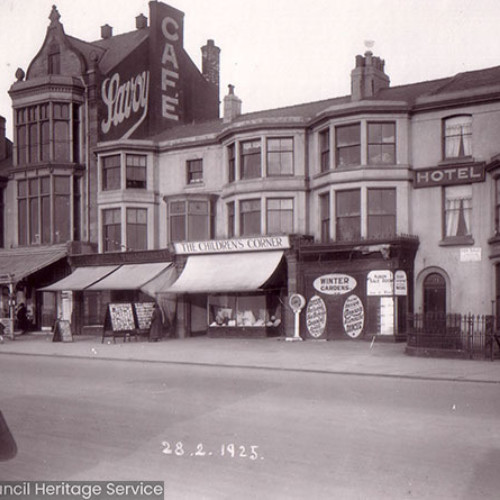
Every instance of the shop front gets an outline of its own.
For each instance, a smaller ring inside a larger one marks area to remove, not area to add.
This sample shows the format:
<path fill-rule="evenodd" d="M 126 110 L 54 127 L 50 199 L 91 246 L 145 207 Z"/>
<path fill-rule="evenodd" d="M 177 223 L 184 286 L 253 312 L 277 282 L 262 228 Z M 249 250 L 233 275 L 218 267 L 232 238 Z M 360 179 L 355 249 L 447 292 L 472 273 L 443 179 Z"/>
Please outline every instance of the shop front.
<path fill-rule="evenodd" d="M 406 340 L 407 314 L 412 311 L 413 297 L 413 262 L 419 240 L 411 238 L 398 238 L 384 243 L 356 245 L 305 245 L 300 248 L 299 255 L 302 282 L 306 304 L 302 318 L 301 330 L 307 339 L 316 340 L 365 339 L 371 340 L 375 337 L 382 340 L 393 341 Z"/>
<path fill-rule="evenodd" d="M 286 236 L 215 240 L 175 244 L 176 260 L 180 272 L 178 278 L 167 291 L 177 295 L 178 300 L 177 315 L 177 333 L 179 337 L 202 335 L 213 337 L 238 337 L 253 338 L 283 335 L 284 329 L 284 306 L 288 292 L 288 270 L 287 255 L 290 251 L 290 239 Z"/>

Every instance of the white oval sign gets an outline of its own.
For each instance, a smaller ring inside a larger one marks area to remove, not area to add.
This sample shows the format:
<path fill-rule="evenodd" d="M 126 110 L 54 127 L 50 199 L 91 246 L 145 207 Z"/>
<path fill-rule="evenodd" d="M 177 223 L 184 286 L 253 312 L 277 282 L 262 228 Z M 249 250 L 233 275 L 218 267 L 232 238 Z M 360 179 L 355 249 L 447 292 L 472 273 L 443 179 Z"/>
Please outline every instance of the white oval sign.
<path fill-rule="evenodd" d="M 346 299 L 343 310 L 343 323 L 344 329 L 347 335 L 352 338 L 358 338 L 362 332 L 364 324 L 364 309 L 363 304 L 360 298 L 353 294 Z"/>
<path fill-rule="evenodd" d="M 356 287 L 357 283 L 356 279 L 351 276 L 344 274 L 335 274 L 322 275 L 314 280 L 313 285 L 316 290 L 327 295 L 339 295 L 347 293 L 351 291 Z"/>
<path fill-rule="evenodd" d="M 315 295 L 309 300 L 306 312 L 306 323 L 309 334 L 314 338 L 318 338 L 322 336 L 326 328 L 327 312 L 326 305 L 323 299 L 317 295 Z"/>

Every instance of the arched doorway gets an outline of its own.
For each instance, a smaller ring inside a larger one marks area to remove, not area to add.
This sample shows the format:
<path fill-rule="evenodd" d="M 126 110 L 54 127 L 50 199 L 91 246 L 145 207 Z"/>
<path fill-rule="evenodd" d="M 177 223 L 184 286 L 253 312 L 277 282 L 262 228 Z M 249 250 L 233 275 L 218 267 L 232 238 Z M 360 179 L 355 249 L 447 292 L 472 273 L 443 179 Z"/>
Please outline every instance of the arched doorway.
<path fill-rule="evenodd" d="M 444 331 L 446 328 L 446 282 L 444 277 L 438 272 L 433 272 L 426 277 L 423 283 L 423 301 L 426 330 L 435 332 L 438 331 Z"/>

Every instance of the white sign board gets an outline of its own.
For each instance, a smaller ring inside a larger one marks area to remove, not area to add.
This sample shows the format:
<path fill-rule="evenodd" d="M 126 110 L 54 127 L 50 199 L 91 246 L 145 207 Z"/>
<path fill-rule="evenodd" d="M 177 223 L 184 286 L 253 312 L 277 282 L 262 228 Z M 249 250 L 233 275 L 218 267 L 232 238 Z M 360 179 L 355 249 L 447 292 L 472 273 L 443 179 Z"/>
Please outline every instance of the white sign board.
<path fill-rule="evenodd" d="M 329 295 L 340 295 L 353 291 L 357 284 L 356 279 L 348 275 L 334 273 L 336 274 L 331 274 L 323 275 L 315 279 L 312 286 L 319 292 Z"/>
<path fill-rule="evenodd" d="M 482 251 L 481 247 L 469 247 L 465 248 L 460 248 L 460 262 L 480 262 L 482 259 Z"/>
<path fill-rule="evenodd" d="M 392 271 L 388 270 L 380 270 L 376 271 L 370 271 L 367 276 L 367 296 L 385 296 L 393 294 L 393 275 Z"/>
<path fill-rule="evenodd" d="M 397 270 L 394 275 L 394 289 L 395 295 L 400 296 L 408 296 L 408 288 L 407 277 L 406 272 L 402 270 Z"/>
<path fill-rule="evenodd" d="M 280 250 L 290 248 L 290 242 L 288 236 L 275 236 L 271 237 L 261 236 L 263 237 L 240 238 L 185 242 L 174 243 L 175 254 L 181 255 L 240 252 Z"/>

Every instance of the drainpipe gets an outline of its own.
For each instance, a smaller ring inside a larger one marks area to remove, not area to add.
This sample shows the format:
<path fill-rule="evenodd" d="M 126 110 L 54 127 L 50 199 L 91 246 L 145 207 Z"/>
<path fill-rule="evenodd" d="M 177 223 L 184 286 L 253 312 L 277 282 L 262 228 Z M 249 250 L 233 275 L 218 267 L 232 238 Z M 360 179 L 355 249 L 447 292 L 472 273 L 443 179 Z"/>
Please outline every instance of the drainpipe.
<path fill-rule="evenodd" d="M 85 171 L 86 203 L 86 233 L 87 235 L 86 240 L 90 245 L 90 135 L 89 112 L 89 93 L 88 88 L 82 76 L 80 78 L 85 89 L 85 159 Z"/>

